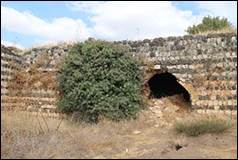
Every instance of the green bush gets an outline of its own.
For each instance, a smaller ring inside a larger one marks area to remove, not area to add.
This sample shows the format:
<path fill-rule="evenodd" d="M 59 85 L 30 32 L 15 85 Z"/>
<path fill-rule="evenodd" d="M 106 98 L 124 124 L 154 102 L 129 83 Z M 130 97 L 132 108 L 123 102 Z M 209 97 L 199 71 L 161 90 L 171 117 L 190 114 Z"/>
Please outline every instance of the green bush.
<path fill-rule="evenodd" d="M 213 17 L 213 18 L 209 16 L 203 18 L 202 23 L 188 27 L 189 28 L 185 31 L 189 34 L 196 34 L 205 32 L 210 31 L 216 31 L 228 28 L 232 28 L 232 27 L 231 23 L 226 19 L 228 18 L 221 18 L 220 20 L 220 17 Z"/>
<path fill-rule="evenodd" d="M 112 43 L 95 40 L 88 40 L 83 43 L 79 43 L 74 46 L 64 60 L 60 71 L 59 82 L 59 86 L 62 96 L 58 104 L 59 110 L 66 113 L 77 113 L 80 119 L 87 122 L 98 122 L 100 116 L 113 120 L 117 120 L 131 118 L 135 118 L 141 107 L 141 89 L 142 85 L 141 74 L 138 62 L 134 60 L 130 54 L 128 54 L 129 49 Z"/>

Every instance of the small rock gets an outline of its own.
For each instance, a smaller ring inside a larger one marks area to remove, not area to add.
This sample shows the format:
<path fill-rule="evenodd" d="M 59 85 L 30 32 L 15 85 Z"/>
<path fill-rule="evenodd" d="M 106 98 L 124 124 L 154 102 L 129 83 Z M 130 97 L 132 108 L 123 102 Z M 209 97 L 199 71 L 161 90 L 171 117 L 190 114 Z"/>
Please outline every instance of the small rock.
<path fill-rule="evenodd" d="M 137 130 L 132 133 L 136 134 L 140 134 L 142 132 Z"/>
<path fill-rule="evenodd" d="M 219 106 L 215 106 L 214 108 L 216 111 L 219 110 L 220 107 Z"/>
<path fill-rule="evenodd" d="M 37 87 L 37 88 L 42 86 L 42 82 L 39 81 L 33 85 L 36 87 Z"/>
<path fill-rule="evenodd" d="M 34 109 L 34 107 L 32 106 L 28 106 L 27 109 L 27 111 L 33 111 Z"/>
<path fill-rule="evenodd" d="M 161 108 L 159 106 L 155 105 L 154 108 Z"/>
<path fill-rule="evenodd" d="M 156 65 L 155 64 L 154 69 L 161 69 L 161 66 L 160 65 Z"/>
<path fill-rule="evenodd" d="M 157 124 L 155 125 L 153 126 L 157 128 L 160 126 Z"/>

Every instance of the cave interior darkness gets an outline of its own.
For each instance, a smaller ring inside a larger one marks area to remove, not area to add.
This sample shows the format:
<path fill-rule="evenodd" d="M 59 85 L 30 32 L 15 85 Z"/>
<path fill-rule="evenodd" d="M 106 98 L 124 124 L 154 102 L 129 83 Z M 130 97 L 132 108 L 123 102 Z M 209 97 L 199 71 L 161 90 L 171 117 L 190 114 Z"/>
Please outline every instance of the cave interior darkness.
<path fill-rule="evenodd" d="M 188 91 L 178 82 L 176 77 L 170 73 L 166 72 L 164 73 L 156 74 L 149 79 L 148 83 L 150 90 L 150 98 L 159 98 L 176 95 L 182 95 L 183 99 L 184 100 L 189 103 L 191 103 L 190 95 Z"/>

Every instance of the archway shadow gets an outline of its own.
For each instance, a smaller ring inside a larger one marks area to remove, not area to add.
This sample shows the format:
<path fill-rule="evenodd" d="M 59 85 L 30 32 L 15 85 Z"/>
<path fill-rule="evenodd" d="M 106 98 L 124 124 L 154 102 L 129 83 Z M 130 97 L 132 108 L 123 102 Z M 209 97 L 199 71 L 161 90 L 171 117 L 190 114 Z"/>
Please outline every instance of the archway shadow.
<path fill-rule="evenodd" d="M 181 99 L 184 102 L 191 107 L 191 98 L 189 92 L 178 82 L 176 77 L 170 73 L 166 72 L 165 73 L 155 74 L 153 77 L 149 79 L 148 83 L 150 90 L 150 98 L 159 98 L 171 96 L 178 95 Z"/>

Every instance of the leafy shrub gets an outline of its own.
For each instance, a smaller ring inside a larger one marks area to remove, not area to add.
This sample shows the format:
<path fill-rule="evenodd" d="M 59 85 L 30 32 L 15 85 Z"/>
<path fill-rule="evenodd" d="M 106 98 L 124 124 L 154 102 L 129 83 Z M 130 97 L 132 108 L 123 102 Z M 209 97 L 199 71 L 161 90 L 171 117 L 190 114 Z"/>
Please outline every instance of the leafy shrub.
<path fill-rule="evenodd" d="M 65 58 L 60 70 L 59 83 L 59 87 L 62 94 L 62 97 L 58 105 L 59 110 L 66 113 L 76 113 L 81 116 L 79 118 L 87 122 L 97 122 L 100 116 L 115 120 L 130 118 L 135 118 L 141 106 L 141 97 L 140 95 L 142 82 L 141 77 L 141 73 L 139 70 L 139 64 L 128 54 L 128 49 L 124 47 L 107 42 L 95 40 L 88 40 L 83 43 L 76 44 Z"/>
<path fill-rule="evenodd" d="M 193 121 L 177 122 L 175 124 L 175 128 L 178 133 L 184 133 L 189 136 L 197 136 L 201 134 L 210 133 L 221 133 L 225 131 L 227 129 L 231 127 L 231 123 L 228 123 L 230 122 L 225 120 L 219 119 L 205 119 L 201 120 Z"/>
<path fill-rule="evenodd" d="M 220 17 L 213 17 L 213 18 L 209 16 L 203 18 L 202 23 L 188 27 L 189 28 L 185 31 L 189 34 L 197 34 L 209 31 L 216 31 L 229 28 L 233 28 L 232 27 L 231 23 L 226 19 L 228 18 L 221 18 L 220 20 Z"/>

